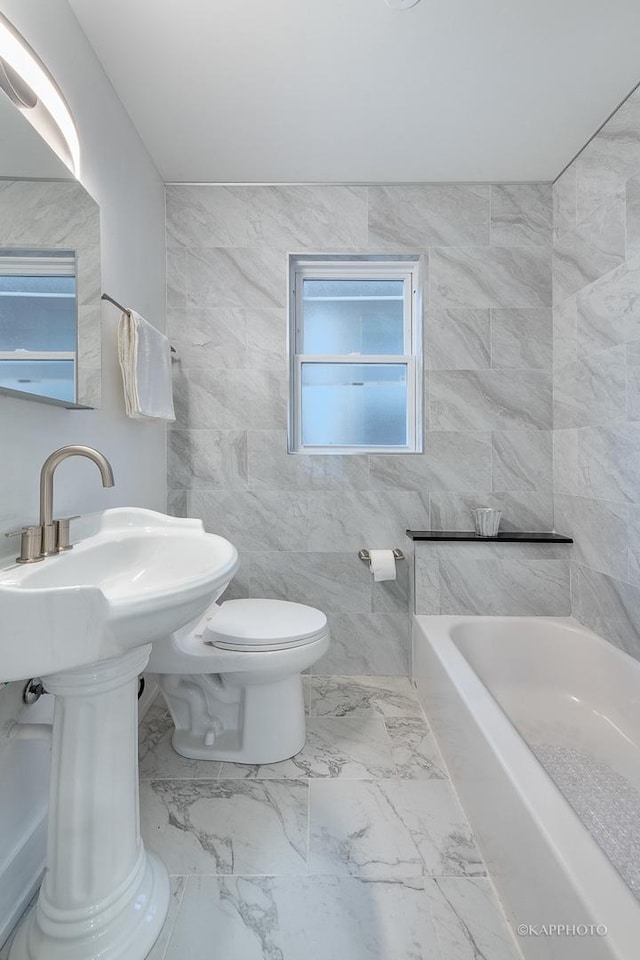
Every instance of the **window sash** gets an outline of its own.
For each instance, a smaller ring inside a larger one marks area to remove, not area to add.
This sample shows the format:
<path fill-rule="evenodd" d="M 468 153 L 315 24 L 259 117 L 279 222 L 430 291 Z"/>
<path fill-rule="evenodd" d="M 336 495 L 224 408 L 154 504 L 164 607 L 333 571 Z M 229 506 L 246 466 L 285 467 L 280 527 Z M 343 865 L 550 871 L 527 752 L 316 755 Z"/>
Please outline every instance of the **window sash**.
<path fill-rule="evenodd" d="M 293 390 L 294 388 L 295 405 L 293 425 L 294 429 L 294 448 L 291 452 L 309 452 L 334 454 L 354 452 L 359 453 L 412 452 L 416 450 L 416 357 L 392 355 L 359 356 L 355 359 L 342 355 L 328 355 L 318 356 L 296 355 Z M 407 444 L 385 445 L 377 447 L 370 444 L 344 445 L 324 445 L 302 444 L 302 364 L 322 364 L 331 363 L 349 365 L 379 364 L 399 366 L 406 369 L 407 397 Z"/>
<path fill-rule="evenodd" d="M 416 352 L 414 332 L 415 325 L 413 320 L 415 293 L 413 285 L 415 277 L 414 270 L 410 267 L 380 269 L 380 265 L 374 263 L 352 268 L 347 268 L 303 266 L 296 269 L 294 275 L 295 320 L 294 339 L 294 353 L 298 355 L 304 342 L 304 280 L 362 280 L 371 279 L 378 280 L 403 281 L 403 335 L 404 353 L 395 356 L 409 355 Z M 361 354 L 350 354 L 355 357 Z"/>

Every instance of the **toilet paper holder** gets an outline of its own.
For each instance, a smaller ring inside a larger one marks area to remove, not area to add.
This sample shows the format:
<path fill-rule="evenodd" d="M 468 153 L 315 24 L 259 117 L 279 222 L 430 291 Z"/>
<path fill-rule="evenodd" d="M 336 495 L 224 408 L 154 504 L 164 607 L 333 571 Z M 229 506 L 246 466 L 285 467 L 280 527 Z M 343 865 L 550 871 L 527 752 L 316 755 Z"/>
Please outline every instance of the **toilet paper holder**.
<path fill-rule="evenodd" d="M 358 552 L 358 556 L 360 560 L 366 562 L 370 562 L 370 554 L 368 549 L 360 549 Z M 403 552 L 399 548 L 394 548 L 393 551 L 394 558 L 397 560 L 405 559 Z"/>

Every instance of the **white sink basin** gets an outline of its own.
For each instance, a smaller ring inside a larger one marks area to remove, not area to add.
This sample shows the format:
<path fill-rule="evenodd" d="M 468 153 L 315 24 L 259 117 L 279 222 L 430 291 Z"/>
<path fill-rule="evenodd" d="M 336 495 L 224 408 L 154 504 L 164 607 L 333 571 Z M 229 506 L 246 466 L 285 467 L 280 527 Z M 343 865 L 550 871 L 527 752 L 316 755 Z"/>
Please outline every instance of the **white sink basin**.
<path fill-rule="evenodd" d="M 234 546 L 222 537 L 205 533 L 200 520 L 174 518 L 145 509 L 119 508 L 105 511 L 82 520 L 86 535 L 73 549 L 32 565 L 14 564 L 0 571 L 0 681 L 6 681 L 53 674 L 117 656 L 171 633 L 202 614 L 208 605 L 222 593 L 238 567 L 238 555 Z"/>

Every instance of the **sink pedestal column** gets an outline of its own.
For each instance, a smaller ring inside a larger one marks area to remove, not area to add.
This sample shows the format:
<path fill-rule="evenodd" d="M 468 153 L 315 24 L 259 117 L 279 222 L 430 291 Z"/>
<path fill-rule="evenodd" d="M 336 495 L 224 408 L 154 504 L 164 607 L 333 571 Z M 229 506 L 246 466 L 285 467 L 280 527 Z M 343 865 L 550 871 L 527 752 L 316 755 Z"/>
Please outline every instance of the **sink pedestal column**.
<path fill-rule="evenodd" d="M 165 868 L 155 855 L 146 853 L 140 836 L 137 755 L 137 700 L 138 676 L 146 666 L 151 648 L 148 644 L 116 659 L 45 678 L 46 689 L 55 696 L 47 856 L 47 865 L 37 905 L 17 933 L 9 960 L 143 960 L 151 948 L 163 924 L 169 905 L 169 882 Z"/>

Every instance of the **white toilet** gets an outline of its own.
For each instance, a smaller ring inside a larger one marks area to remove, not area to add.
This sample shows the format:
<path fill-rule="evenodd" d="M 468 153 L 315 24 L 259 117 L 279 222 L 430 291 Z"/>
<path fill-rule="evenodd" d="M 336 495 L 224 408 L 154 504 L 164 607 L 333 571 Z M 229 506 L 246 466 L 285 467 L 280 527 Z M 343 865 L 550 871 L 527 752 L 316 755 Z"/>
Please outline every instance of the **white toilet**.
<path fill-rule="evenodd" d="M 325 653 L 329 645 L 329 633 L 326 616 L 316 608 L 292 602 L 264 599 L 240 599 L 213 604 L 199 621 L 154 644 L 147 669 L 160 675 L 160 685 L 175 724 L 172 745 L 179 754 L 192 759 L 264 764 L 287 759 L 300 751 L 305 741 L 305 716 L 301 673 Z"/>

